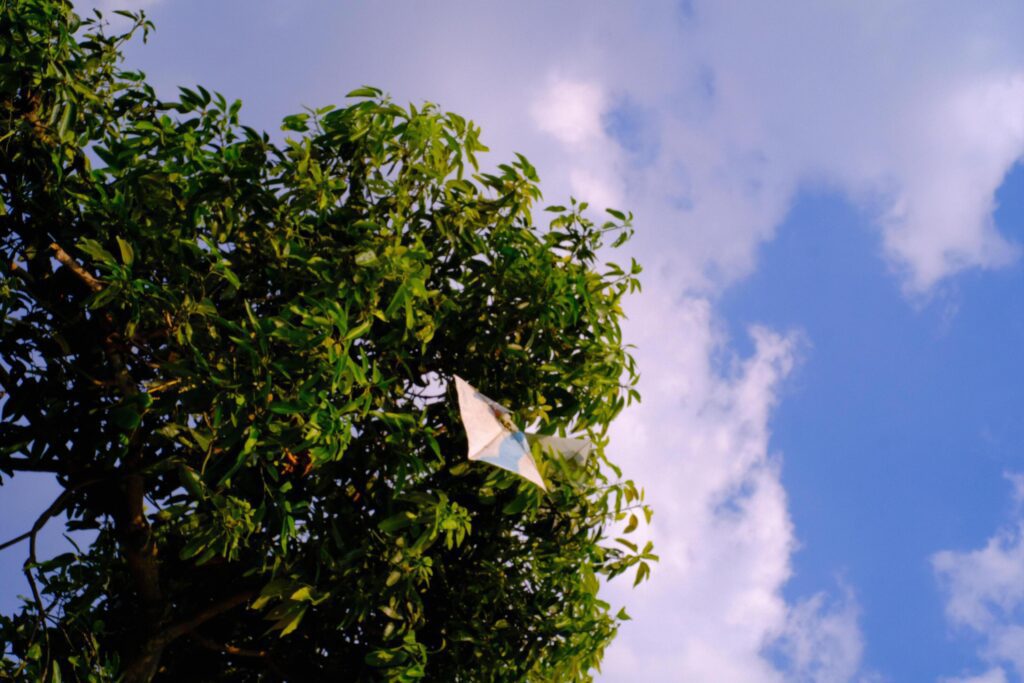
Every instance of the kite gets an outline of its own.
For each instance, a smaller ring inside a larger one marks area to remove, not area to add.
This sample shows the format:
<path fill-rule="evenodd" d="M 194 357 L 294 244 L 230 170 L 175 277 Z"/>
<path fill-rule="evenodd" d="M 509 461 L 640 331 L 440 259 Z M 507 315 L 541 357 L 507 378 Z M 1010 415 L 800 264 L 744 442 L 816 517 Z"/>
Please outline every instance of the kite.
<path fill-rule="evenodd" d="M 540 435 L 524 434 L 512 423 L 509 410 L 482 394 L 460 377 L 455 376 L 460 415 L 467 435 L 469 459 L 482 461 L 515 473 L 532 482 L 543 490 L 547 490 L 531 453 L 530 443 L 537 442 L 543 447 L 551 448 L 581 464 L 585 462 L 591 448 L 591 442 L 583 440 Z"/>

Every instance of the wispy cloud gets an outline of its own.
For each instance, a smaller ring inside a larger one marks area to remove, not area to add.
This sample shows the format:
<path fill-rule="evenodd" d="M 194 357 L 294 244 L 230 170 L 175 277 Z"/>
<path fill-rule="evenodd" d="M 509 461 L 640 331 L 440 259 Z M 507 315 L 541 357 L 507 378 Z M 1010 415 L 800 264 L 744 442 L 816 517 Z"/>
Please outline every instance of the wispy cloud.
<path fill-rule="evenodd" d="M 832 600 L 824 593 L 819 593 L 798 603 L 791 608 L 783 633 L 776 646 L 785 657 L 788 675 L 786 679 L 813 683 L 830 683 L 857 680 L 867 681 L 869 677 L 861 673 L 864 644 L 859 622 L 860 610 L 852 591 L 846 587 L 838 600 Z"/>
<path fill-rule="evenodd" d="M 963 677 L 941 679 L 940 683 L 1007 683 L 1006 675 L 1004 670 L 997 667 L 978 675 Z"/>
<path fill-rule="evenodd" d="M 980 681 L 1004 681 L 1006 677 L 1002 667 L 1008 666 L 1024 679 L 1024 502 L 1021 475 L 1010 475 L 1009 479 L 1013 482 L 1016 508 L 1014 519 L 988 540 L 983 547 L 968 551 L 943 550 L 932 557 L 932 565 L 945 598 L 945 613 L 950 623 L 959 630 L 980 638 L 979 654 L 982 659 L 998 666 L 979 677 L 953 680 Z"/>
<path fill-rule="evenodd" d="M 118 10 L 136 11 L 150 8 L 164 1 L 162 0 L 76 0 L 73 3 L 77 12 L 81 13 L 90 11 L 94 8 L 106 13 Z M 115 16 L 112 20 L 117 20 Z"/>

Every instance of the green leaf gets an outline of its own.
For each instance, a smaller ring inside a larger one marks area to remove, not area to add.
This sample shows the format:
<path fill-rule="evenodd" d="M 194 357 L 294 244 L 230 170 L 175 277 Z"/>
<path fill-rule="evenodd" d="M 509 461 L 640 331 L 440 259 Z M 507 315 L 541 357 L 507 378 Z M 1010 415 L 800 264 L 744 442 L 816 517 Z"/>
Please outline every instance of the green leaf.
<path fill-rule="evenodd" d="M 355 257 L 355 263 L 359 266 L 369 266 L 377 261 L 377 254 L 372 250 L 367 249 L 358 253 Z"/>
<path fill-rule="evenodd" d="M 280 632 L 279 636 L 283 637 L 288 635 L 297 629 L 302 620 L 305 615 L 307 610 L 306 605 L 300 608 L 295 610 L 279 621 L 275 624 L 275 628 L 279 628 Z"/>
<path fill-rule="evenodd" d="M 118 235 L 116 239 L 120 252 L 122 261 L 126 266 L 131 266 L 134 261 L 134 252 L 132 246 L 125 240 Z"/>
<path fill-rule="evenodd" d="M 205 498 L 206 492 L 202 481 L 190 467 L 184 466 L 178 466 L 179 478 L 181 482 L 195 498 L 200 499 Z"/>
<path fill-rule="evenodd" d="M 95 240 L 86 238 L 78 241 L 77 245 L 78 249 L 94 260 L 105 264 L 112 265 L 116 263 L 114 256 Z"/>
<path fill-rule="evenodd" d="M 300 602 L 307 602 L 313 599 L 311 586 L 303 586 L 291 594 L 289 598 L 290 600 Z"/>
<path fill-rule="evenodd" d="M 370 330 L 373 321 L 372 319 L 364 321 L 364 322 L 349 330 L 343 339 L 345 341 L 350 341 L 361 336 Z"/>
<path fill-rule="evenodd" d="M 376 98 L 381 96 L 382 92 L 376 88 L 368 86 L 364 86 L 362 87 L 351 91 L 346 94 L 346 98 Z"/>
<path fill-rule="evenodd" d="M 405 304 L 409 294 L 407 283 L 403 283 L 396 291 L 385 311 L 384 314 L 387 319 L 391 319 L 397 310 Z"/>
<path fill-rule="evenodd" d="M 129 431 L 137 428 L 141 423 L 142 417 L 133 403 L 129 403 L 116 407 L 110 414 L 111 420 L 120 428 L 125 431 Z"/>
<path fill-rule="evenodd" d="M 516 515 L 523 511 L 530 502 L 530 496 L 525 493 L 520 493 L 502 508 L 503 515 Z"/>
<path fill-rule="evenodd" d="M 402 512 L 391 516 L 381 521 L 378 526 L 384 533 L 392 534 L 408 526 L 414 518 L 410 513 Z"/>
<path fill-rule="evenodd" d="M 308 130 L 308 126 L 306 122 L 309 118 L 307 114 L 298 114 L 287 116 L 283 119 L 281 129 L 285 131 L 289 131 L 304 132 Z"/>
<path fill-rule="evenodd" d="M 622 538 L 616 538 L 615 541 L 620 544 L 624 546 L 635 553 L 638 552 L 638 545 L 626 539 Z"/>
<path fill-rule="evenodd" d="M 305 406 L 301 403 L 293 401 L 276 401 L 269 406 L 269 410 L 273 413 L 287 415 L 304 412 Z"/>

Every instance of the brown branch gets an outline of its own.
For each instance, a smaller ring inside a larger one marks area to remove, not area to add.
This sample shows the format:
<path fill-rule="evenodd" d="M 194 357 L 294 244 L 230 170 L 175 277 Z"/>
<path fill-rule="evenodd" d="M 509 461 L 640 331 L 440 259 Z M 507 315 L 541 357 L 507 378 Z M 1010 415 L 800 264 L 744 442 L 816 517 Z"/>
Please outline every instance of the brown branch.
<path fill-rule="evenodd" d="M 153 541 L 144 509 L 145 489 L 145 480 L 141 471 L 142 457 L 138 444 L 138 435 L 134 434 L 132 447 L 122 466 L 124 480 L 124 506 L 119 517 L 120 544 L 149 622 L 158 625 L 164 610 L 159 578 L 159 568 L 156 545 Z M 113 322 L 107 317 L 105 325 L 103 319 L 97 319 L 103 339 L 103 347 L 111 368 L 114 383 L 125 398 L 139 395 L 139 389 L 126 364 L 123 356 L 115 343 L 113 334 L 106 328 Z M 92 291 L 99 292 L 105 285 L 89 272 L 54 241 L 48 246 L 54 257 Z"/>
<path fill-rule="evenodd" d="M 148 683 L 157 672 L 162 654 L 165 647 L 178 638 L 191 633 L 198 627 L 216 617 L 246 602 L 256 593 L 252 589 L 231 596 L 209 606 L 191 617 L 174 623 L 145 641 L 140 648 L 138 654 L 124 670 L 124 683 Z"/>
<path fill-rule="evenodd" d="M 35 286 L 36 283 L 34 277 L 23 267 L 15 261 L 11 261 L 10 264 L 9 270 L 12 275 L 25 281 L 28 286 Z"/>
<path fill-rule="evenodd" d="M 141 450 L 137 431 L 132 435 L 128 453 L 123 462 L 123 503 L 117 519 L 118 541 L 141 604 L 138 627 L 142 641 L 125 672 L 124 683 L 148 683 L 157 672 L 164 645 L 155 639 L 164 621 L 166 608 L 161 586 L 158 552 L 145 512 L 145 479 L 141 471 Z M 123 367 L 116 367 L 121 359 L 117 353 L 108 351 L 111 363 L 115 365 L 115 377 L 128 374 Z M 130 395 L 135 385 L 128 384 L 125 394 Z"/>
<path fill-rule="evenodd" d="M 146 393 L 151 394 L 166 390 L 181 383 L 183 381 L 179 378 L 163 382 L 152 383 L 145 387 Z"/>
<path fill-rule="evenodd" d="M 276 675 L 278 680 L 298 680 L 299 677 L 288 674 L 273 657 L 269 651 L 241 648 L 228 644 L 222 644 L 194 632 L 188 636 L 202 647 L 211 651 L 244 658 L 256 659 L 271 672 Z"/>
<path fill-rule="evenodd" d="M 30 93 L 26 99 L 29 106 L 22 114 L 23 118 L 30 126 L 36 138 L 44 144 L 52 146 L 56 143 L 55 139 L 46 123 L 43 122 L 39 115 L 39 108 L 41 104 L 41 99 L 39 95 L 35 93 Z"/>
<path fill-rule="evenodd" d="M 159 579 L 157 557 L 157 547 L 153 540 L 148 521 L 145 514 L 145 499 L 144 477 L 139 472 L 129 472 L 124 479 L 124 488 L 126 508 L 121 526 L 121 545 L 144 607 L 151 618 L 159 618 L 159 614 L 162 610 L 162 595 Z M 136 467 L 139 463 L 131 463 L 128 467 Z"/>
<path fill-rule="evenodd" d="M 157 637 L 161 644 L 165 645 L 182 636 L 190 633 L 203 624 L 217 616 L 249 601 L 254 594 L 255 590 L 246 590 L 231 596 L 213 604 L 189 618 L 176 622 L 165 629 Z"/>
<path fill-rule="evenodd" d="M 265 659 L 269 656 L 267 650 L 259 650 L 242 648 L 226 643 L 219 643 L 194 632 L 188 635 L 193 640 L 202 647 L 215 652 L 241 657 Z"/>
<path fill-rule="evenodd" d="M 66 252 L 56 243 L 51 243 L 49 246 L 55 257 L 59 262 L 69 269 L 81 280 L 82 280 L 91 291 L 97 292 L 103 289 L 104 284 L 96 278 L 83 267 L 70 255 Z"/>
<path fill-rule="evenodd" d="M 122 356 L 115 345 L 112 337 L 108 335 L 103 341 L 106 354 L 110 362 L 113 371 L 114 381 L 125 397 L 135 396 L 139 394 L 139 389 L 134 379 L 129 372 Z"/>

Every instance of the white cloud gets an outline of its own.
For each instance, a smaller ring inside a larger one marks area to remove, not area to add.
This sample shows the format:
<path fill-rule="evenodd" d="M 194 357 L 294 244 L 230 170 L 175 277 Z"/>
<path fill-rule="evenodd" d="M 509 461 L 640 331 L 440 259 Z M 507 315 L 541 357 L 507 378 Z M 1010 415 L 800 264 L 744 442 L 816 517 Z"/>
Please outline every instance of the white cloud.
<path fill-rule="evenodd" d="M 932 558 L 933 566 L 948 595 L 945 612 L 953 623 L 981 631 L 991 627 L 1019 605 L 1024 604 L 1024 543 L 1022 539 L 1023 522 L 998 532 L 983 548 L 969 552 L 941 551 Z"/>
<path fill-rule="evenodd" d="M 898 159 L 902 177 L 888 210 L 881 219 L 886 249 L 891 256 L 909 269 L 908 284 L 913 290 L 924 291 L 944 277 L 971 266 L 996 267 L 1006 265 L 1018 257 L 1019 249 L 1000 235 L 993 222 L 994 194 L 1006 173 L 1024 152 L 1024 77 L 1018 74 L 973 83 L 929 104 L 931 111 L 921 111 L 919 134 L 906 143 L 908 159 Z"/>
<path fill-rule="evenodd" d="M 808 0 L 783 3 L 694 2 L 693 17 L 681 33 L 676 58 L 689 80 L 664 81 L 659 89 L 630 89 L 651 111 L 675 111 L 659 120 L 662 152 L 646 173 L 643 185 L 655 204 L 678 196 L 680 167 L 686 180 L 685 208 L 665 216 L 677 227 L 680 251 L 699 254 L 704 266 L 711 264 L 719 285 L 743 276 L 754 267 L 757 245 L 772 237 L 798 189 L 807 185 L 832 187 L 858 202 L 876 220 L 885 253 L 910 294 L 924 294 L 942 279 L 970 267 L 998 268 L 1016 258 L 1019 250 L 999 234 L 992 221 L 995 192 L 1009 169 L 1024 153 L 1024 53 L 1011 26 L 1021 25 L 1021 8 L 992 2 L 981 11 L 976 4 L 892 3 L 821 3 Z"/>
<path fill-rule="evenodd" d="M 791 668 L 790 680 L 806 681 L 810 683 L 829 683 L 854 680 L 860 670 L 864 646 L 859 624 L 859 608 L 850 591 L 846 589 L 840 601 L 830 605 L 826 594 L 820 593 L 798 603 L 791 609 L 779 648 L 789 661 Z"/>
<path fill-rule="evenodd" d="M 940 683 L 1007 683 L 1006 675 L 1004 670 L 998 667 L 989 670 L 979 675 L 963 677 L 941 679 Z"/>
<path fill-rule="evenodd" d="M 593 83 L 573 81 L 556 77 L 552 78 L 542 97 L 535 100 L 529 110 L 534 122 L 541 130 L 552 135 L 561 142 L 570 145 L 577 145 L 603 139 L 604 135 L 601 117 L 605 109 L 605 96 L 599 86 Z"/>
<path fill-rule="evenodd" d="M 850 680 L 859 671 L 862 648 L 856 602 L 848 592 L 833 605 L 822 594 L 789 606 L 780 591 L 791 575 L 791 556 L 797 544 L 780 478 L 780 460 L 769 451 L 769 420 L 783 381 L 793 368 L 803 344 L 798 334 L 779 334 L 757 326 L 749 330 L 755 349 L 748 358 L 736 357 L 715 320 L 709 300 L 693 296 L 676 299 L 665 295 L 672 288 L 663 284 L 632 310 L 627 334 L 637 343 L 641 368 L 658 361 L 642 382 L 643 403 L 629 410 L 613 428 L 612 442 L 629 474 L 634 472 L 646 487 L 648 499 L 657 512 L 648 530 L 662 558 L 650 582 L 636 591 L 612 584 L 614 600 L 627 603 L 633 616 L 609 651 L 602 680 L 764 683 L 797 680 L 832 683 Z M 787 663 L 772 663 L 771 649 L 780 651 Z"/>
<path fill-rule="evenodd" d="M 1021 475 L 1010 475 L 1017 505 L 1017 518 L 990 538 L 982 548 L 970 551 L 941 551 L 932 556 L 932 565 L 945 597 L 945 612 L 950 623 L 959 629 L 981 636 L 983 643 L 979 653 L 988 662 L 1010 665 L 1020 677 L 1024 677 L 1024 513 L 1021 509 L 1020 491 Z M 1000 669 L 993 669 L 984 676 L 1001 676 Z"/>
<path fill-rule="evenodd" d="M 607 107 L 607 96 L 597 83 L 552 77 L 544 90 L 537 94 L 530 107 L 531 117 L 537 128 L 561 143 L 561 153 L 566 164 L 569 189 L 573 196 L 590 203 L 599 210 L 622 207 L 623 197 L 619 146 L 605 133 L 602 119 Z"/>

